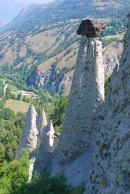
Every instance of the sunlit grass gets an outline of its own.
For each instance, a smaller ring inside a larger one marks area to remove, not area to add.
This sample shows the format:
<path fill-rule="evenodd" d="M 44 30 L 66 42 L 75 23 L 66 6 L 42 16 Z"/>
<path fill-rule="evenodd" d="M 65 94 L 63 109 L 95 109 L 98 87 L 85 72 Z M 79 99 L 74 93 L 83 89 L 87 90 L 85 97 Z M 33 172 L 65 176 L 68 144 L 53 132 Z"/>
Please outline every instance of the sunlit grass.
<path fill-rule="evenodd" d="M 16 100 L 10 99 L 6 101 L 5 108 L 8 108 L 12 110 L 16 113 L 19 112 L 23 112 L 23 113 L 27 112 L 27 111 L 29 107 L 29 103 L 18 100 Z"/>

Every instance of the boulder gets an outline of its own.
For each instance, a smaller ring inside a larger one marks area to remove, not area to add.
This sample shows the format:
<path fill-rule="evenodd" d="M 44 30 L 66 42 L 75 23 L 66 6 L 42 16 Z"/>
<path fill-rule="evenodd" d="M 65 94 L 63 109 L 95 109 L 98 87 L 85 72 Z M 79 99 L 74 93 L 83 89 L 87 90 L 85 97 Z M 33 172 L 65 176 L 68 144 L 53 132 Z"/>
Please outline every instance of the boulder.
<path fill-rule="evenodd" d="M 80 35 L 86 36 L 89 37 L 99 37 L 103 31 L 105 27 L 105 24 L 98 22 L 94 20 L 86 19 L 87 20 L 83 20 L 80 25 L 78 31 L 77 29 L 77 34 Z"/>

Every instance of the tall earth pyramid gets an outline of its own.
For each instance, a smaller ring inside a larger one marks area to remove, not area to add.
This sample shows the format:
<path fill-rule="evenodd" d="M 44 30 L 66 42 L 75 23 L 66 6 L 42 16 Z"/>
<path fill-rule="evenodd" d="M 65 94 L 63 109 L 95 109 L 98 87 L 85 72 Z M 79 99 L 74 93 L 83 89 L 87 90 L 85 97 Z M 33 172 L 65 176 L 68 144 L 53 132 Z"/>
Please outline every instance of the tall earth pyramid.
<path fill-rule="evenodd" d="M 93 136 L 95 132 L 94 129 L 94 125 L 96 118 L 96 111 L 99 106 L 104 102 L 104 68 L 102 60 L 102 43 L 97 39 L 100 35 L 105 27 L 104 24 L 91 20 L 83 20 L 81 23 L 77 32 L 81 37 L 80 45 L 77 59 L 75 71 L 70 94 L 66 113 L 62 131 L 59 142 L 56 152 L 58 159 L 61 164 L 64 164 L 70 161 L 74 158 L 78 156 L 88 149 L 91 156 L 92 150 L 92 142 Z"/>

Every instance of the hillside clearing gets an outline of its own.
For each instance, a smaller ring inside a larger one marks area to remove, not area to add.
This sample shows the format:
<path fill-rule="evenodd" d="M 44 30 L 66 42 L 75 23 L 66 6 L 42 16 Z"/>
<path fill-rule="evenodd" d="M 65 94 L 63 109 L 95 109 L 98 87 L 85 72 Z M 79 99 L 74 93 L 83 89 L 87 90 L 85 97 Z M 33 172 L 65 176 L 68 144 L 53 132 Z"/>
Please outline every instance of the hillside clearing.
<path fill-rule="evenodd" d="M 16 113 L 19 112 L 23 112 L 23 113 L 27 112 L 27 111 L 29 107 L 29 103 L 27 103 L 22 101 L 10 99 L 6 101 L 5 108 L 8 108 L 12 110 Z"/>

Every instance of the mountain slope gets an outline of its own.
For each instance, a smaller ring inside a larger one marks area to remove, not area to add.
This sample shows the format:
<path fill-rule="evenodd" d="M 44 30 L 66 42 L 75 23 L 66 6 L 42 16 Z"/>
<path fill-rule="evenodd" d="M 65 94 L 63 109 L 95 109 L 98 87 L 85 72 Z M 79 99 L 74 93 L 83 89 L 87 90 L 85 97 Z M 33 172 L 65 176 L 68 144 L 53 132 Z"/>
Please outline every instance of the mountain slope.
<path fill-rule="evenodd" d="M 18 16 L 8 25 L 7 29 L 16 28 L 22 28 L 23 26 L 27 28 L 31 28 L 34 24 L 41 25 L 47 25 L 52 24 L 63 21 L 73 19 L 81 19 L 85 17 L 105 18 L 112 17 L 120 18 L 124 17 L 129 10 L 129 8 L 130 0 L 122 0 L 124 1 L 118 0 L 91 0 L 93 1 L 87 0 L 58 0 L 53 2 L 46 5 L 45 4 L 41 5 L 36 5 L 30 6 L 22 10 Z"/>
<path fill-rule="evenodd" d="M 101 21 L 106 23 L 107 27 L 102 37 L 103 44 L 106 45 L 114 40 L 122 40 L 125 29 L 125 23 L 124 18 L 127 13 L 127 11 L 130 7 L 130 0 L 119 1 L 105 0 L 91 0 L 93 1 L 85 0 L 64 0 L 62 1 L 58 1 L 45 5 L 33 5 L 26 8 L 20 12 L 20 13 L 11 23 L 1 30 L 0 43 L 0 55 L 1 75 L 13 79 L 15 83 L 18 82 L 23 83 L 27 80 L 27 84 L 32 84 L 36 86 L 45 86 L 44 89 L 50 89 L 59 93 L 64 89 L 65 85 L 69 85 L 66 89 L 68 93 L 70 87 L 76 59 L 78 46 L 79 42 L 79 38 L 76 34 L 77 29 L 81 20 L 86 17 L 94 17 Z M 39 75 L 43 77 L 45 79 L 39 80 Z"/>

